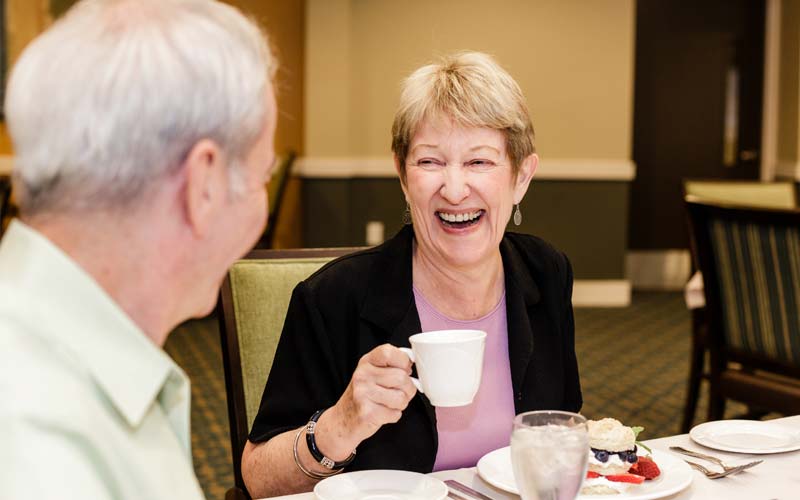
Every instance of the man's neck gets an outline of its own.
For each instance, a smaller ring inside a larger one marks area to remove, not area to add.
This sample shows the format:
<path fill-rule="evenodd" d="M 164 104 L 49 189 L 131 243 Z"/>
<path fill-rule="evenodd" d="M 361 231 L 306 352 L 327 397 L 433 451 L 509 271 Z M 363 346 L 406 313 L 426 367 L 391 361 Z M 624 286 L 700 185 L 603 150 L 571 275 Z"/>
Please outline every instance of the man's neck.
<path fill-rule="evenodd" d="M 121 218 L 93 213 L 79 219 L 76 215 L 62 216 L 34 217 L 23 221 L 46 237 L 95 280 L 110 297 L 156 345 L 163 346 L 169 333 L 177 324 L 177 305 L 174 299 L 179 295 L 170 289 L 170 270 L 169 257 L 159 250 L 159 234 L 152 234 L 159 229 L 153 227 L 153 233 L 143 234 L 141 221 L 137 224 L 128 217 Z"/>

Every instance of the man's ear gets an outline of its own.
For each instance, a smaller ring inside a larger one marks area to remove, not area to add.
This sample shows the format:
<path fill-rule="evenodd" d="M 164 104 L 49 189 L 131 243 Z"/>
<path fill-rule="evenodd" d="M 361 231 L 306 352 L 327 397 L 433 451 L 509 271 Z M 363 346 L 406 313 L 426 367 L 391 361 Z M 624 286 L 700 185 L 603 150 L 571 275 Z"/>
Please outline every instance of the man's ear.
<path fill-rule="evenodd" d="M 520 203 L 527 191 L 534 175 L 538 167 L 539 159 L 537 155 L 534 153 L 524 159 L 521 164 L 514 183 L 514 204 Z"/>
<path fill-rule="evenodd" d="M 186 185 L 183 203 L 185 208 L 186 220 L 196 237 L 205 237 L 209 232 L 215 211 L 223 202 L 228 190 L 226 168 L 221 150 L 214 141 L 203 139 L 194 145 L 185 159 L 183 167 L 185 173 Z"/>

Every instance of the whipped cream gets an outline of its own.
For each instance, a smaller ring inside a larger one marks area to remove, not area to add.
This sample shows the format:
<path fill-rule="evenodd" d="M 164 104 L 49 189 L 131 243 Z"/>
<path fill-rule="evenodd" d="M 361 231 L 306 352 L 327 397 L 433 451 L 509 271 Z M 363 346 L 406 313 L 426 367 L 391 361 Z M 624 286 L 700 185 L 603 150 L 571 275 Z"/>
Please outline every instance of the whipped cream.
<path fill-rule="evenodd" d="M 617 454 L 610 455 L 606 463 L 600 461 L 596 459 L 593 452 L 589 451 L 589 464 L 593 465 L 600 469 L 604 470 L 608 469 L 612 467 L 625 467 L 630 468 L 633 464 L 628 463 L 623 461 Z"/>
<path fill-rule="evenodd" d="M 640 486 L 633 483 L 629 483 L 621 482 L 610 481 L 603 476 L 595 478 L 586 478 L 583 483 L 582 488 L 593 487 L 591 486 L 601 485 L 606 486 L 616 491 L 621 494 L 627 492 L 631 487 L 636 486 Z"/>

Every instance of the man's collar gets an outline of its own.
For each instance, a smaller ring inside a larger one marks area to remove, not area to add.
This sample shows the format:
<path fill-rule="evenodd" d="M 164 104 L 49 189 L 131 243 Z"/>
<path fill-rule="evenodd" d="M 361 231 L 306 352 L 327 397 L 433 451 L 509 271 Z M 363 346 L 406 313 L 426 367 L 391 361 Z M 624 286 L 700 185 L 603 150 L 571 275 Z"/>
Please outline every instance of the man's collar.
<path fill-rule="evenodd" d="M 18 318 L 33 333 L 68 350 L 76 361 L 87 370 L 97 385 L 131 426 L 138 426 L 163 387 L 170 373 L 175 372 L 185 381 L 187 377 L 159 346 L 155 345 L 99 285 L 96 281 L 59 248 L 40 233 L 21 222 L 14 220 L 0 242 L 0 289 L 9 291 L 10 300 L 0 307 L 0 315 Z"/>

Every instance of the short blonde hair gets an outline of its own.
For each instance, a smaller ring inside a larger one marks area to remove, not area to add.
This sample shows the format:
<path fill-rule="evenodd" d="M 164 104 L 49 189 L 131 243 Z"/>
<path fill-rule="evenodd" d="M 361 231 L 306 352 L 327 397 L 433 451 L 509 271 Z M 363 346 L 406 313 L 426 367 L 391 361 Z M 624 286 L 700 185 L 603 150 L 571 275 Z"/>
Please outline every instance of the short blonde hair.
<path fill-rule="evenodd" d="M 396 113 L 392 129 L 392 150 L 399 162 L 401 179 L 405 180 L 406 160 L 411 141 L 424 120 L 434 117 L 447 116 L 459 125 L 469 127 L 484 127 L 501 131 L 505 135 L 507 151 L 515 177 L 523 160 L 535 152 L 533 127 L 521 89 L 511 76 L 489 55 L 478 52 L 462 52 L 443 57 L 439 62 L 421 67 L 404 80 L 401 89 L 400 105 Z"/>

